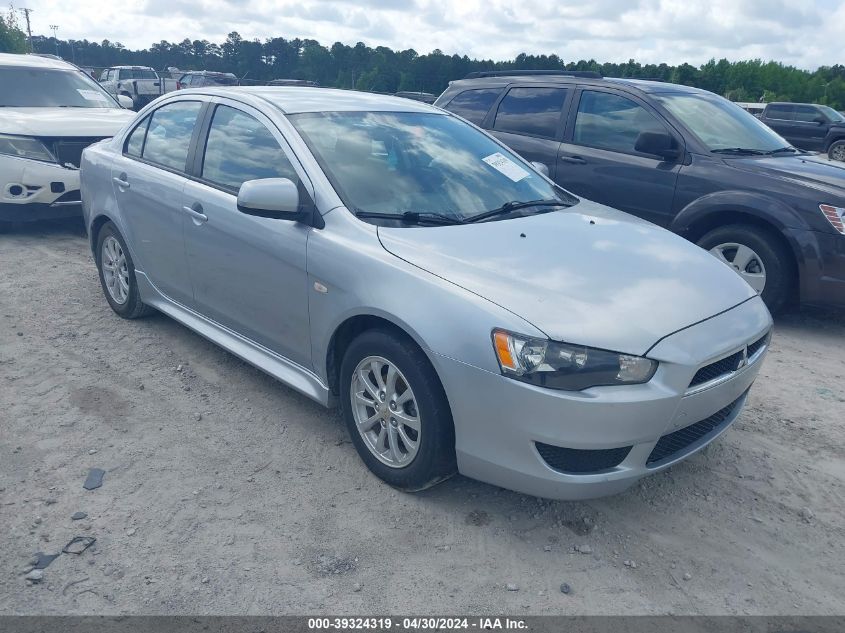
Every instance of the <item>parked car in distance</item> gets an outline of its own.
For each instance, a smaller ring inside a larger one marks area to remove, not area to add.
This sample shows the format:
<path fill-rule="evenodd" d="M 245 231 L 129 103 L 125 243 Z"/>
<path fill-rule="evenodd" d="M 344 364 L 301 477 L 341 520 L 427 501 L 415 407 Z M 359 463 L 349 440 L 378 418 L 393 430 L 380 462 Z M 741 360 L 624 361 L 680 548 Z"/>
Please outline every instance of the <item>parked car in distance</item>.
<path fill-rule="evenodd" d="M 845 307 L 845 170 L 840 166 L 805 155 L 756 118 L 729 101 L 705 90 L 661 82 L 566 75 L 482 75 L 452 83 L 435 103 L 484 128 L 531 161 L 545 164 L 552 179 L 571 192 L 628 212 L 668 228 L 703 247 L 742 276 L 761 295 L 773 312 L 795 301 Z"/>
<path fill-rule="evenodd" d="M 793 145 L 804 150 L 820 152 L 826 152 L 831 160 L 845 161 L 845 116 L 829 106 L 814 104 L 774 102 L 766 105 L 760 119 Z"/>
<path fill-rule="evenodd" d="M 144 66 L 115 66 L 103 70 L 99 81 L 104 88 L 115 97 L 122 95 L 132 99 L 134 109 L 139 109 L 151 101 L 164 94 L 177 89 L 177 80 L 160 76 L 153 68 Z"/>
<path fill-rule="evenodd" d="M 410 99 L 433 105 L 436 99 L 436 95 L 425 92 L 403 91 L 394 93 L 394 96 Z"/>
<path fill-rule="evenodd" d="M 736 106 L 737 105 L 754 116 L 759 118 L 765 108 L 766 104 L 757 102 L 736 102 Z"/>
<path fill-rule="evenodd" d="M 0 141 L 0 224 L 81 215 L 78 168 L 83 148 L 102 139 L 112 137 L 134 114 L 123 108 L 89 76 L 77 67 L 63 61 L 32 55 L 0 54 Z"/>
<path fill-rule="evenodd" d="M 181 89 L 214 86 L 236 86 L 240 83 L 237 76 L 232 73 L 217 72 L 211 71 L 187 71 L 179 77 L 177 88 Z"/>
<path fill-rule="evenodd" d="M 278 87 L 283 86 L 296 86 L 315 87 L 319 87 L 319 83 L 314 81 L 297 79 L 273 79 L 266 84 L 269 86 L 274 86 Z"/>
<path fill-rule="evenodd" d="M 768 347 L 771 318 L 762 300 L 745 282 L 709 254 L 662 228 L 563 191 L 497 140 L 445 111 L 407 99 L 331 89 L 244 87 L 178 91 L 146 107 L 120 137 L 87 149 L 83 158 L 83 200 L 86 222 L 106 301 L 118 315 L 134 319 L 156 308 L 324 405 L 340 404 L 354 446 L 373 473 L 400 490 L 420 490 L 458 472 L 507 488 L 552 498 L 583 498 L 614 493 L 691 455 L 726 430 L 738 415 Z"/>

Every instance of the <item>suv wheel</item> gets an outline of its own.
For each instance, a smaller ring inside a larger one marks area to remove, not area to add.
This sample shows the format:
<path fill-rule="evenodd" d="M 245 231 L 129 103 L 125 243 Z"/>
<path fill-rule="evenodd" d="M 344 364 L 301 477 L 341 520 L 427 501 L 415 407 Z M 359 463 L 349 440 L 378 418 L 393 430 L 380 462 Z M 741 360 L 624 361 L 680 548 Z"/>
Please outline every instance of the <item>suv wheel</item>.
<path fill-rule="evenodd" d="M 829 159 L 842 162 L 845 162 L 845 140 L 840 140 L 835 142 L 829 147 L 828 154 Z"/>
<path fill-rule="evenodd" d="M 113 222 L 108 222 L 101 227 L 97 237 L 96 260 L 101 285 L 105 296 L 113 311 L 123 318 L 134 319 L 153 313 L 153 309 L 142 302 L 139 295 L 134 266 L 126 244 Z"/>
<path fill-rule="evenodd" d="M 386 330 L 371 330 L 363 333 L 350 344 L 342 360 L 340 387 L 342 412 L 352 441 L 363 461 L 374 474 L 392 486 L 405 491 L 418 491 L 428 488 L 456 473 L 454 446 L 454 428 L 450 409 L 440 381 L 425 355 L 413 341 Z"/>
<path fill-rule="evenodd" d="M 697 242 L 699 246 L 709 251 L 718 259 L 732 268 L 759 293 L 771 312 L 776 313 L 783 309 L 790 297 L 792 286 L 792 273 L 790 255 L 777 238 L 768 231 L 752 225 L 729 225 L 716 228 L 705 235 Z"/>

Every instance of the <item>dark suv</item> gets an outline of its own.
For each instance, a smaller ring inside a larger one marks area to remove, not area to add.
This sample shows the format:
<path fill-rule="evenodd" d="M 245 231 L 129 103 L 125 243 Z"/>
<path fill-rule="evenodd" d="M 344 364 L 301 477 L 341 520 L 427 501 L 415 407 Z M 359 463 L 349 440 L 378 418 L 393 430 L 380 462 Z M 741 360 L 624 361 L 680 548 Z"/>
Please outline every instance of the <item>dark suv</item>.
<path fill-rule="evenodd" d="M 774 102 L 766 105 L 759 118 L 795 146 L 806 150 L 826 152 L 831 160 L 845 161 L 845 116 L 827 105 Z"/>
<path fill-rule="evenodd" d="M 529 160 L 545 165 L 551 178 L 567 190 L 665 226 L 710 251 L 745 278 L 775 312 L 792 300 L 845 307 L 845 168 L 797 150 L 751 114 L 713 93 L 680 85 L 648 81 L 602 78 L 595 74 L 537 72 L 515 75 L 498 72 L 474 73 L 463 80 L 453 81 L 435 103 L 489 131 Z M 667 256 L 667 266 L 677 265 Z"/>
<path fill-rule="evenodd" d="M 211 71 L 193 71 L 184 73 L 178 80 L 178 89 L 189 88 L 220 86 L 238 86 L 240 83 L 237 76 L 232 73 L 217 72 Z"/>

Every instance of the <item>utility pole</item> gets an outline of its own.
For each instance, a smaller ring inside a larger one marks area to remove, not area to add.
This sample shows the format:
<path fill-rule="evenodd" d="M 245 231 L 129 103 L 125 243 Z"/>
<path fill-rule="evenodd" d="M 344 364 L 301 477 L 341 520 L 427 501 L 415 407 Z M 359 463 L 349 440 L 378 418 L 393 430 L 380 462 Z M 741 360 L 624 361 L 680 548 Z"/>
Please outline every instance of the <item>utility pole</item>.
<path fill-rule="evenodd" d="M 30 19 L 30 14 L 34 11 L 29 8 L 19 8 L 18 10 L 24 14 L 25 18 L 28 37 L 28 41 L 29 51 L 31 53 L 33 52 L 32 37 Z"/>
<path fill-rule="evenodd" d="M 56 56 L 59 56 L 59 46 L 57 37 L 57 33 L 58 25 L 49 25 L 49 28 L 53 31 L 54 35 L 54 39 L 56 48 Z"/>

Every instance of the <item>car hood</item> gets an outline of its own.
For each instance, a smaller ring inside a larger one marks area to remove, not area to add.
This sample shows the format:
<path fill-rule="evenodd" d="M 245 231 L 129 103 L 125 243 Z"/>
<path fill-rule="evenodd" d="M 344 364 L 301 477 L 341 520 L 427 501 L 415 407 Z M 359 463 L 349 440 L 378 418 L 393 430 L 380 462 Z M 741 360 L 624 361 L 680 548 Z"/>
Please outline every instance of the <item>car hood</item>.
<path fill-rule="evenodd" d="M 417 228 L 378 228 L 378 234 L 384 248 L 395 256 L 481 296 L 524 318 L 552 339 L 638 355 L 644 354 L 661 338 L 734 307 L 756 295 L 752 288 L 729 268 L 707 252 L 668 231 L 624 213 L 584 200 L 570 209 L 512 219 L 467 225 Z"/>
<path fill-rule="evenodd" d="M 845 163 L 837 163 L 831 162 L 824 158 L 808 155 L 794 155 L 796 156 L 757 157 L 726 159 L 726 163 L 736 168 L 758 174 L 766 175 L 823 191 L 841 195 L 845 194 Z"/>
<path fill-rule="evenodd" d="M 20 108 L 6 107 L 0 109 L 0 133 L 44 137 L 104 137 L 113 136 L 130 120 L 136 115 L 133 111 L 116 108 Z"/>

